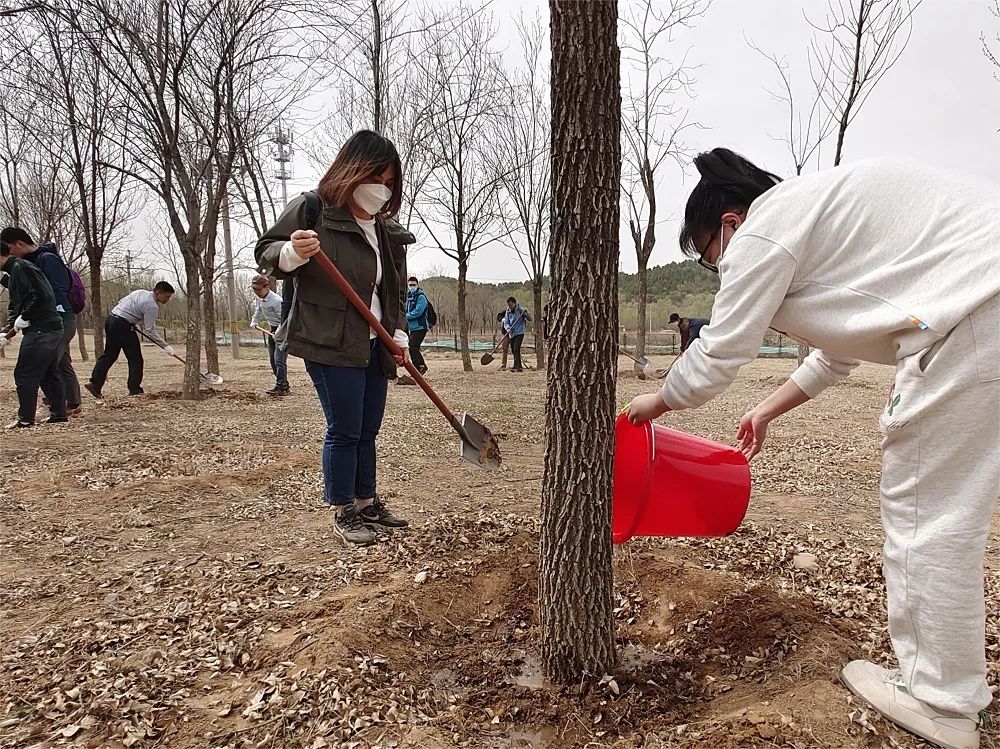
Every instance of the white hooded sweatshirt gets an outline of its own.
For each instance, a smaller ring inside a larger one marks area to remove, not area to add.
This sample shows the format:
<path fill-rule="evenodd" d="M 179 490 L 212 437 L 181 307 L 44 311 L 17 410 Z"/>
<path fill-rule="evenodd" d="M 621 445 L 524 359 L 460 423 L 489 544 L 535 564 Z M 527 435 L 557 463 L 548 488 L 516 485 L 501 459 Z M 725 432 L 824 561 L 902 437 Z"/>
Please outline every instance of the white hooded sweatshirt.
<path fill-rule="evenodd" d="M 734 379 L 740 367 L 756 357 L 767 327 L 782 331 L 817 348 L 790 377 L 810 398 L 847 376 L 860 360 L 889 364 L 931 346 L 986 300 L 1000 292 L 1000 185 L 937 170 L 909 161 L 871 160 L 789 179 L 755 200 L 719 262 L 721 285 L 716 295 L 710 323 L 671 370 L 661 394 L 672 411 L 700 406 L 724 390 Z"/>

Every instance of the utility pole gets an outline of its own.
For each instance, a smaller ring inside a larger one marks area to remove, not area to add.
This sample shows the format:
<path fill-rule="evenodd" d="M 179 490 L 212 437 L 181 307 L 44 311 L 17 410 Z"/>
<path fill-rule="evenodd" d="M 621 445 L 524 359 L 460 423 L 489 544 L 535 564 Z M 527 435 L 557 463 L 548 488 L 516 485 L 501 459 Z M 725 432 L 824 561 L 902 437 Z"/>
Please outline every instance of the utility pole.
<path fill-rule="evenodd" d="M 287 193 L 287 183 L 292 177 L 291 165 L 293 153 L 293 137 L 290 129 L 283 128 L 279 121 L 272 136 L 272 142 L 275 146 L 273 153 L 274 160 L 277 164 L 275 171 L 275 176 L 281 182 L 282 198 L 282 208 L 286 207 L 288 198 Z"/>
<path fill-rule="evenodd" d="M 275 128 L 271 141 L 275 144 L 274 153 L 274 159 L 277 163 L 275 175 L 281 184 L 282 204 L 283 211 L 287 206 L 288 199 L 287 190 L 287 184 L 291 177 L 291 166 L 293 150 L 292 145 L 292 134 L 289 128 L 282 128 L 280 120 Z M 288 295 L 293 293 L 292 280 L 282 281 L 282 294 L 284 300 Z"/>
<path fill-rule="evenodd" d="M 230 318 L 231 354 L 233 359 L 240 359 L 240 348 L 239 331 L 237 319 L 237 309 L 236 288 L 232 247 L 228 189 L 227 185 L 222 197 L 222 215 L 223 235 L 227 274 L 227 284 Z"/>

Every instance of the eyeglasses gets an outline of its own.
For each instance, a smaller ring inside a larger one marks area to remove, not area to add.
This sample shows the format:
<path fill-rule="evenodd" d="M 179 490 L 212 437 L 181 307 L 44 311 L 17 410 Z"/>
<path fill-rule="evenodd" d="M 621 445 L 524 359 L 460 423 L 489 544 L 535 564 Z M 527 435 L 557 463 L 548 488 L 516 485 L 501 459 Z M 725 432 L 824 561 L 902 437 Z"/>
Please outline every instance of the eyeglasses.
<path fill-rule="evenodd" d="M 704 248 L 699 255 L 698 263 L 703 267 L 715 273 L 719 272 L 716 264 L 708 261 L 705 257 L 719 233 L 722 227 L 721 223 L 712 234 L 709 239 Z"/>

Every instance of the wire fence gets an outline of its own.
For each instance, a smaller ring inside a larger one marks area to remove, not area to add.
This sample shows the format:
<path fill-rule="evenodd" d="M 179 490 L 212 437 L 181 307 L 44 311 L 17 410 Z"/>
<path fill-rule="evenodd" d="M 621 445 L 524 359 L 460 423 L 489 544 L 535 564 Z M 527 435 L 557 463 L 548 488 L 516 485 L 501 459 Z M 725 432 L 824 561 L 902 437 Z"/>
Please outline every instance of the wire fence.
<path fill-rule="evenodd" d="M 797 358 L 798 346 L 795 340 L 776 331 L 768 330 L 757 355 L 766 358 Z M 675 331 L 668 330 L 646 333 L 646 354 L 675 355 L 680 352 L 680 335 Z M 432 330 L 426 337 L 421 348 L 433 352 L 457 352 L 462 349 L 458 334 L 441 334 Z M 489 337 L 472 335 L 469 339 L 469 348 L 471 352 L 491 351 L 502 341 L 502 334 L 498 332 Z M 240 347 L 267 347 L 265 334 L 252 329 L 242 329 L 238 332 Z M 185 343 L 186 330 L 180 327 L 163 327 L 158 330 L 170 345 Z M 636 338 L 633 331 L 622 331 L 618 342 L 627 352 L 634 353 Z M 220 347 L 231 345 L 232 334 L 227 330 L 217 330 L 216 341 Z M 523 339 L 522 350 L 534 351 L 534 335 L 528 331 Z M 81 331 L 92 337 L 92 330 Z"/>

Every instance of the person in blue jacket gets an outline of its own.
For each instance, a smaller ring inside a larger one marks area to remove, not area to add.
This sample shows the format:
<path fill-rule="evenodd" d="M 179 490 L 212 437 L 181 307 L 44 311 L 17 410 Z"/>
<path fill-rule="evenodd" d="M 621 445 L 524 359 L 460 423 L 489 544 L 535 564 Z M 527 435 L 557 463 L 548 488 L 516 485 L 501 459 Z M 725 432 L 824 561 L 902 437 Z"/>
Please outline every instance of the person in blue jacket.
<path fill-rule="evenodd" d="M 427 314 L 428 308 L 428 302 L 425 292 L 419 286 L 417 277 L 410 276 L 408 280 L 408 287 L 406 301 L 406 317 L 408 326 L 409 348 L 411 360 L 421 374 L 427 373 L 427 367 L 421 352 L 420 347 L 430 328 Z"/>
<path fill-rule="evenodd" d="M 511 372 L 518 373 L 523 372 L 521 353 L 521 347 L 526 329 L 526 324 L 531 318 L 527 310 L 520 306 L 514 296 L 507 299 L 507 311 L 504 316 L 503 329 L 509 336 L 514 359 L 514 366 Z"/>

